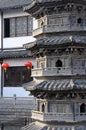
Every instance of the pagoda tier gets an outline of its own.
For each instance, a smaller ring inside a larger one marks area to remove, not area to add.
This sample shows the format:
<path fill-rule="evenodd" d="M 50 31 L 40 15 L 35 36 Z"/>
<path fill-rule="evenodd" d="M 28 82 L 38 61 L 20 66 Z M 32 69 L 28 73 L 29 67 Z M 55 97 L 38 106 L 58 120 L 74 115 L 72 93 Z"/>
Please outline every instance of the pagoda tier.
<path fill-rule="evenodd" d="M 31 5 L 28 6 L 24 8 L 25 11 L 29 13 L 34 17 L 36 18 L 38 25 L 38 27 L 37 28 L 33 30 L 33 36 L 36 37 L 40 37 L 40 35 L 42 35 L 54 33 L 54 35 L 58 35 L 59 33 L 61 34 L 66 32 L 66 36 L 67 34 L 67 32 L 78 33 L 84 32 L 83 33 L 84 36 L 86 33 L 86 2 L 85 0 L 54 0 L 34 0 Z M 63 35 L 65 35 L 64 33 Z"/>
<path fill-rule="evenodd" d="M 49 37 L 49 36 L 42 38 L 38 38 L 35 42 L 27 44 L 24 45 L 24 48 L 31 50 L 32 57 L 33 56 L 35 56 L 37 60 L 36 67 L 32 69 L 32 71 L 31 75 L 34 77 L 41 77 L 42 79 L 42 76 L 55 78 L 55 80 L 57 75 L 57 79 L 60 76 L 70 76 L 71 79 L 74 75 L 75 77 L 76 78 L 81 76 L 85 76 L 86 79 L 86 68 L 85 64 L 86 54 L 86 36 L 74 35 L 75 36 L 68 35 L 70 36 L 53 36 Z M 83 57 L 83 61 L 82 59 Z M 76 62 L 77 60 L 77 64 Z"/>

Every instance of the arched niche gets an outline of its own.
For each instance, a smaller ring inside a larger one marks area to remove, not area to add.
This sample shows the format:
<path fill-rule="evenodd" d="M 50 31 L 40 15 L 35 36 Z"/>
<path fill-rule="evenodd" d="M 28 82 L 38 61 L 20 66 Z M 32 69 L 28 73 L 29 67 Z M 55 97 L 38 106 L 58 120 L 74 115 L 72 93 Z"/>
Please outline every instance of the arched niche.
<path fill-rule="evenodd" d="M 80 105 L 80 113 L 85 113 L 86 111 L 86 103 L 85 105 L 84 103 Z"/>
<path fill-rule="evenodd" d="M 46 105 L 42 104 L 42 112 L 45 112 L 45 106 Z"/>
<path fill-rule="evenodd" d="M 61 60 L 57 60 L 55 66 L 58 67 L 62 67 L 63 65 Z"/>

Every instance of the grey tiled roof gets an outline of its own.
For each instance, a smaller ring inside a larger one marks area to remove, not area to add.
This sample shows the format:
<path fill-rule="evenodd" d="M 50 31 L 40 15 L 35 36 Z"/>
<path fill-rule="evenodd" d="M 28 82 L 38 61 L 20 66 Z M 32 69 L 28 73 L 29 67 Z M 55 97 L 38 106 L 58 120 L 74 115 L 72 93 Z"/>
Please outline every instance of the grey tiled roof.
<path fill-rule="evenodd" d="M 46 126 L 43 127 L 43 126 L 35 124 L 35 123 L 36 122 L 32 123 L 31 124 L 26 126 L 21 129 L 24 130 L 47 130 L 48 127 Z"/>
<path fill-rule="evenodd" d="M 82 90 L 86 89 L 86 80 L 84 79 L 66 79 L 62 80 L 56 80 L 44 81 L 38 84 L 34 83 L 36 82 L 31 82 L 34 84 L 28 83 L 29 84 L 25 86 L 24 85 L 25 89 L 32 91 L 36 90 L 43 91 L 41 90 L 46 91 L 46 90 L 49 91 L 62 91 L 67 90 L 65 91 L 70 90 Z"/>
<path fill-rule="evenodd" d="M 3 9 L 17 8 L 20 8 L 27 5 L 31 3 L 32 0 L 0 0 L 0 10 Z"/>
<path fill-rule="evenodd" d="M 75 45 L 80 45 L 78 44 L 85 45 L 86 47 L 86 36 L 53 36 L 51 37 L 47 37 L 38 39 L 34 42 L 28 44 L 24 44 L 24 48 L 28 48 L 39 47 L 43 47 L 46 46 L 44 47 L 51 46 L 55 45 L 55 46 L 68 44 L 73 43 Z"/>
<path fill-rule="evenodd" d="M 16 51 L 1 51 L 0 54 L 0 59 L 14 58 L 21 58 L 30 57 L 31 56 L 29 52 L 30 51 L 24 50 L 18 50 Z"/>
<path fill-rule="evenodd" d="M 40 122 L 38 126 L 35 122 L 22 128 L 22 130 L 69 130 L 69 128 L 65 126 L 62 125 L 62 126 L 60 126 L 58 125 L 58 126 L 55 126 L 56 125 L 48 126 L 48 125 L 42 126 L 40 125 Z M 86 128 L 86 126 L 85 125 L 83 125 L 83 128 Z M 72 130 L 72 127 L 70 126 L 70 130 Z M 78 129 L 81 125 L 78 126 Z M 38 129 L 37 128 L 38 127 Z M 57 124 L 58 124 L 58 123 Z"/>
<path fill-rule="evenodd" d="M 82 89 L 86 89 L 86 80 L 77 79 L 75 80 L 71 79 L 71 80 L 66 79 L 68 80 L 56 80 L 48 81 L 44 81 L 37 85 L 36 88 L 38 90 L 43 90 L 54 91 L 67 90 L 71 90 Z"/>

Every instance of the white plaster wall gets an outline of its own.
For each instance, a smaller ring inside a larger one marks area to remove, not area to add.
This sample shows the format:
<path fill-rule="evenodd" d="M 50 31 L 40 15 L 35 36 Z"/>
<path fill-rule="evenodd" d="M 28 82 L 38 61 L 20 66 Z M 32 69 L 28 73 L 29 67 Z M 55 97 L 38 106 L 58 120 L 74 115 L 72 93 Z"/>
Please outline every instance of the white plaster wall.
<path fill-rule="evenodd" d="M 34 17 L 33 19 L 33 30 L 37 29 L 38 27 L 38 22 Z"/>
<path fill-rule="evenodd" d="M 25 36 L 23 37 L 18 37 L 8 38 L 4 38 L 3 41 L 3 48 L 12 48 L 19 47 L 23 47 L 23 44 L 30 43 L 28 42 L 32 42 L 36 39 L 31 36 Z"/>
<path fill-rule="evenodd" d="M 4 59 L 3 61 L 4 63 L 8 63 L 9 65 L 9 67 L 14 66 L 25 66 L 25 63 L 28 61 L 32 62 L 33 66 L 36 67 L 36 60 L 33 58 L 22 58 L 24 59 L 21 58 L 19 59 Z"/>

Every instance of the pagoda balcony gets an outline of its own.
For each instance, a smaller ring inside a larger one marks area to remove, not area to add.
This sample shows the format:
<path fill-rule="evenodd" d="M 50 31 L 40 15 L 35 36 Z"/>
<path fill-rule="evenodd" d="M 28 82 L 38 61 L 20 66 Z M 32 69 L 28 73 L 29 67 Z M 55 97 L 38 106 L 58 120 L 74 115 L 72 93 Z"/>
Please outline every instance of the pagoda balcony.
<path fill-rule="evenodd" d="M 46 68 L 40 68 L 32 69 L 32 74 L 30 74 L 34 77 L 45 76 L 64 76 L 65 74 L 68 75 L 86 75 L 86 67 L 81 68 L 83 67 L 72 67 L 74 68 L 66 67 L 58 67 L 60 68 L 56 67 L 48 67 Z"/>
<path fill-rule="evenodd" d="M 39 111 L 34 111 L 33 109 L 32 114 L 32 118 L 42 121 L 66 121 L 70 122 L 73 121 L 73 114 L 71 113 L 56 113 L 48 112 L 44 113 Z"/>
<path fill-rule="evenodd" d="M 72 26 L 69 24 L 65 24 L 67 25 L 44 25 L 34 30 L 33 31 L 33 36 L 34 36 L 44 33 L 48 33 L 59 32 L 72 31 L 86 31 L 86 26 L 77 24 Z"/>
<path fill-rule="evenodd" d="M 80 114 L 81 113 L 76 113 L 74 116 L 73 113 L 58 113 L 46 112 L 46 113 L 38 111 L 33 110 L 32 113 L 32 118 L 42 121 L 66 121 L 70 122 L 75 121 L 82 121 L 86 120 L 86 113 Z"/>

